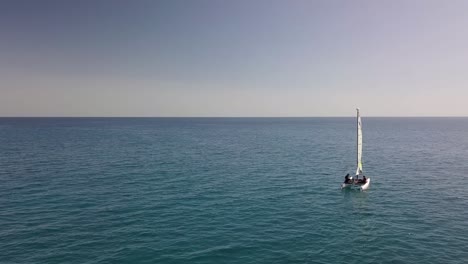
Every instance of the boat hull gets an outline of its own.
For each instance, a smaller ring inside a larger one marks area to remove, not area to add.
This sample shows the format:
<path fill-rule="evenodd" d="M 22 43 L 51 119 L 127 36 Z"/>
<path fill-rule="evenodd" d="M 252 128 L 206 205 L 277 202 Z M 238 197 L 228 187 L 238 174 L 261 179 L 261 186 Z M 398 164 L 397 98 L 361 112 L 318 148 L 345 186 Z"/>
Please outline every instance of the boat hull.
<path fill-rule="evenodd" d="M 367 190 L 370 186 L 370 178 L 367 178 L 366 182 L 365 184 L 353 183 L 348 184 L 346 183 L 342 183 L 341 188 L 342 189 L 356 189 L 362 191 L 363 191 Z"/>
<path fill-rule="evenodd" d="M 370 186 L 370 178 L 367 178 L 366 183 L 360 186 L 360 190 L 363 191 L 367 190 Z"/>

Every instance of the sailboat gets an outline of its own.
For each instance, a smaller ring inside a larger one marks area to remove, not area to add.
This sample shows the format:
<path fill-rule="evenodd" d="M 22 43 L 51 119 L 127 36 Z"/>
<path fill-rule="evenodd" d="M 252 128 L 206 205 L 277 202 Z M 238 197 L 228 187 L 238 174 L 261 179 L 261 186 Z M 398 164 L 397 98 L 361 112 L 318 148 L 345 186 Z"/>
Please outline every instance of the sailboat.
<path fill-rule="evenodd" d="M 357 160 L 356 179 L 354 179 L 348 175 L 346 175 L 345 180 L 341 186 L 341 188 L 352 188 L 364 191 L 368 189 L 370 185 L 370 179 L 363 175 L 362 160 L 362 125 L 360 113 L 358 108 L 356 109 L 357 113 Z M 362 176 L 361 180 L 358 176 Z"/>

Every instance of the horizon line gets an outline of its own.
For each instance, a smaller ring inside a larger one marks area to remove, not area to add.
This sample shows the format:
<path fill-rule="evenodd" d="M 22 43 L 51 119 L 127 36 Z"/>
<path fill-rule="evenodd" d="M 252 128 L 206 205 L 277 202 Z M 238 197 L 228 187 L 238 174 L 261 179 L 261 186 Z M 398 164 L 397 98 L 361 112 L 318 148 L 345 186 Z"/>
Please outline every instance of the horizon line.
<path fill-rule="evenodd" d="M 350 116 L 0 116 L 0 118 L 340 118 L 357 117 L 354 115 Z M 368 116 L 360 116 L 363 118 L 416 118 L 467 118 L 468 116 L 406 116 L 375 116 L 372 115 Z"/>

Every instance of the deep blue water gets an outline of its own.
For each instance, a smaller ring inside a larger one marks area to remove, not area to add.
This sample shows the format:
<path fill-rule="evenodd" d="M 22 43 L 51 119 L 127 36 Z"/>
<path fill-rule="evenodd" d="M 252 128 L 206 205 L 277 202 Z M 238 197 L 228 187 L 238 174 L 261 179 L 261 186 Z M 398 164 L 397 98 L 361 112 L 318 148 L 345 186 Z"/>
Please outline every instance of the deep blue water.
<path fill-rule="evenodd" d="M 355 118 L 0 118 L 0 263 L 335 263 L 468 263 L 468 118 L 363 118 L 363 162 L 365 174 L 371 178 L 371 188 L 366 192 L 341 191 L 339 187 L 346 173 L 355 172 Z"/>

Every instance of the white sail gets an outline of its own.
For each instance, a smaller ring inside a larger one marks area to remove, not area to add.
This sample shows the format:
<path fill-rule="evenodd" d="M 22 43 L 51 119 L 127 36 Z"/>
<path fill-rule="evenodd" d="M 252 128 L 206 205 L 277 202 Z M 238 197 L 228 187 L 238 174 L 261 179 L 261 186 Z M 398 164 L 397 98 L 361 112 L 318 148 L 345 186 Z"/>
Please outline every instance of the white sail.
<path fill-rule="evenodd" d="M 357 110 L 357 164 L 356 175 L 358 175 L 362 174 L 362 128 L 361 119 L 359 111 L 359 108 L 355 109 Z"/>

